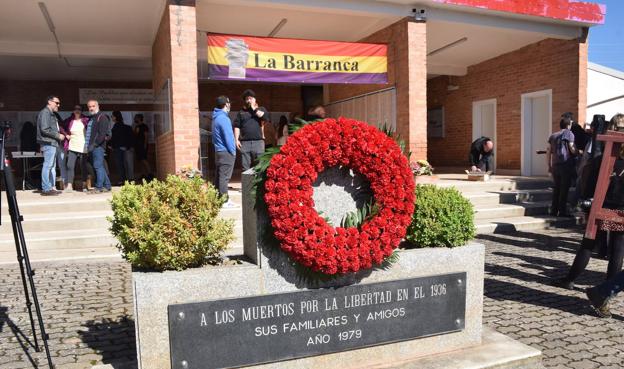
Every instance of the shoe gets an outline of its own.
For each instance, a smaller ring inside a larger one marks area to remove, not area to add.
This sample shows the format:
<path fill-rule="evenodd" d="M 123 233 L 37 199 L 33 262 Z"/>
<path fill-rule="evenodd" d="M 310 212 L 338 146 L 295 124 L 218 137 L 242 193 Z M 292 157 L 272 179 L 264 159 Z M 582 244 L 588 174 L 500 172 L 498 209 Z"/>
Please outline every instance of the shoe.
<path fill-rule="evenodd" d="M 100 191 L 104 193 L 107 192 L 109 192 L 113 189 L 109 188 L 104 188 Z"/>
<path fill-rule="evenodd" d="M 599 317 L 604 318 L 611 318 L 611 313 L 609 309 L 609 298 L 606 298 L 600 295 L 598 291 L 593 288 L 587 288 L 585 292 L 590 303 L 590 306 Z"/>
<path fill-rule="evenodd" d="M 103 192 L 103 190 L 95 188 L 93 189 L 91 189 L 86 192 L 86 193 L 90 195 L 95 194 L 99 194 Z"/>
<path fill-rule="evenodd" d="M 574 290 L 575 285 L 573 281 L 570 281 L 566 278 L 559 278 L 561 279 L 556 279 L 551 282 L 554 286 L 569 290 Z"/>
<path fill-rule="evenodd" d="M 239 205 L 233 202 L 228 200 L 228 201 L 223 204 L 222 207 L 224 209 L 231 209 L 238 208 L 239 206 Z"/>
<path fill-rule="evenodd" d="M 54 190 L 49 190 L 47 191 L 42 191 L 41 194 L 43 196 L 58 196 L 60 193 Z"/>

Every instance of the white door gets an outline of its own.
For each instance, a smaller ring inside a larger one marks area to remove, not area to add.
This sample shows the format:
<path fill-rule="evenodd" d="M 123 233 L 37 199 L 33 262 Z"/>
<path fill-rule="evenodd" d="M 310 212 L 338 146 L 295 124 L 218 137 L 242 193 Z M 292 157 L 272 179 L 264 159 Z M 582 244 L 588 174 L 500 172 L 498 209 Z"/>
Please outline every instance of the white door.
<path fill-rule="evenodd" d="M 547 142 L 548 138 L 552 132 L 552 120 L 551 91 L 547 90 L 529 94 L 523 94 L 522 99 L 522 146 L 523 150 L 522 174 L 528 176 L 548 176 L 548 170 L 545 153 L 547 146 Z"/>
<path fill-rule="evenodd" d="M 491 164 L 492 171 L 494 172 L 496 167 L 496 152 L 497 148 L 496 139 L 496 99 L 491 99 L 489 100 L 485 100 L 473 102 L 473 118 L 472 141 L 483 136 L 491 138 L 494 143 L 494 155 Z"/>

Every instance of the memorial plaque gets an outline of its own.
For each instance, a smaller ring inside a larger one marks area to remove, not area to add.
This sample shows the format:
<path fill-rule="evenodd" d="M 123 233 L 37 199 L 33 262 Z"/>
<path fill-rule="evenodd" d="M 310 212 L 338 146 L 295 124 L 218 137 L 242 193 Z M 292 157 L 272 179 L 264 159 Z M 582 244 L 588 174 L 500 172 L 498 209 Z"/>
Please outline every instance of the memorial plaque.
<path fill-rule="evenodd" d="M 466 273 L 449 274 L 327 289 L 309 290 L 287 293 L 174 305 L 168 305 L 171 364 L 172 369 L 224 368 L 241 366 L 323 354 L 463 330 L 466 305 Z"/>

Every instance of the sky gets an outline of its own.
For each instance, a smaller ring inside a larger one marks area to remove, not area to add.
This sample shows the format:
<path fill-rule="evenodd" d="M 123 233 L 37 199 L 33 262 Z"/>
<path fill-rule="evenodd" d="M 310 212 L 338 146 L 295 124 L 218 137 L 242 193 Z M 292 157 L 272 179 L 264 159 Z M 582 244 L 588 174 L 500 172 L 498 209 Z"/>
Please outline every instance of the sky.
<path fill-rule="evenodd" d="M 624 0 L 594 0 L 593 2 L 604 4 L 607 6 L 605 23 L 602 25 L 591 27 L 589 33 L 589 61 L 622 71 L 624 71 Z"/>

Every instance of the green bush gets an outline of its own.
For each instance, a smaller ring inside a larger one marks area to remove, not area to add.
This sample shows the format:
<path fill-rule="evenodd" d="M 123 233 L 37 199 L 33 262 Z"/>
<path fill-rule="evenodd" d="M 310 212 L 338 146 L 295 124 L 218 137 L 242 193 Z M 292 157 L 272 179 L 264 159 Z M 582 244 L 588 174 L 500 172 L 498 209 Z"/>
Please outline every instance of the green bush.
<path fill-rule="evenodd" d="M 216 218 L 224 200 L 219 196 L 218 192 L 211 184 L 207 184 L 199 177 L 192 176 L 188 177 L 169 175 L 165 181 L 152 181 L 141 185 L 129 184 L 124 185 L 119 193 L 113 195 L 112 203 L 113 217 L 108 219 L 112 223 L 110 230 L 119 242 L 117 246 L 123 254 L 124 258 L 136 267 L 159 271 L 168 270 L 181 270 L 210 263 L 219 263 L 222 253 L 233 238 L 233 221 Z"/>
<path fill-rule="evenodd" d="M 414 247 L 451 247 L 462 246 L 474 237 L 475 233 L 473 205 L 455 188 L 443 188 L 432 185 L 418 185 L 416 189 L 416 202 L 412 222 L 408 228 L 406 238 Z"/>

